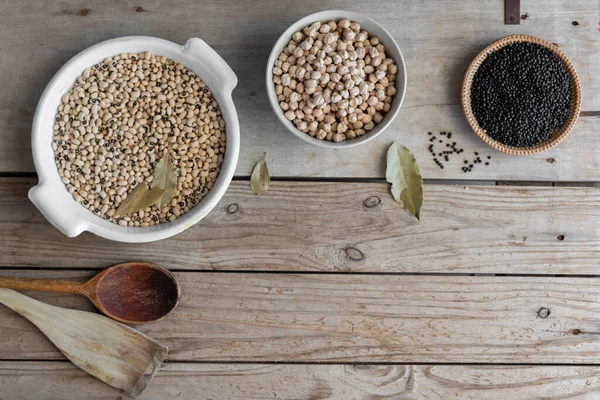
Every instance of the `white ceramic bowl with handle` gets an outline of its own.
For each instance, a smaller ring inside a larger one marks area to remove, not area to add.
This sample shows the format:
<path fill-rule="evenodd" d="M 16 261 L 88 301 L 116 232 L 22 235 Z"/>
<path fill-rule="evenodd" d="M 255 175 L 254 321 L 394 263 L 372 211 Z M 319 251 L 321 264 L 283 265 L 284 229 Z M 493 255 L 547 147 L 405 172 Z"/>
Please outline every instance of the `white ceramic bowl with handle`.
<path fill-rule="evenodd" d="M 388 127 L 399 112 L 405 96 L 407 80 L 406 66 L 401 51 L 391 34 L 382 26 L 370 18 L 358 13 L 344 10 L 326 10 L 309 15 L 295 22 L 279 37 L 272 50 L 267 63 L 266 76 L 266 89 L 270 103 L 277 117 L 286 128 L 297 137 L 307 142 L 320 147 L 336 149 L 353 147 L 368 142 L 380 134 Z M 382 122 L 376 125 L 374 129 L 357 138 L 343 141 L 338 143 L 314 138 L 296 128 L 293 123 L 284 116 L 284 112 L 279 105 L 273 82 L 273 71 L 274 64 L 283 50 L 291 39 L 292 34 L 313 23 L 319 21 L 323 23 L 331 20 L 338 21 L 343 18 L 347 18 L 360 24 L 362 30 L 366 30 L 370 36 L 376 36 L 385 47 L 386 55 L 394 60 L 398 68 L 395 83 L 397 92 L 394 96 L 390 111 L 385 114 Z"/>
<path fill-rule="evenodd" d="M 108 239 L 123 242 L 147 242 L 163 239 L 174 235 L 190 227 L 207 215 L 215 206 L 224 194 L 232 179 L 239 155 L 240 137 L 239 122 L 231 94 L 237 83 L 237 77 L 229 66 L 213 49 L 200 39 L 196 38 L 189 39 L 183 46 L 162 39 L 151 37 L 133 36 L 108 40 L 95 45 L 81 52 L 65 64 L 52 79 L 44 91 L 36 109 L 32 130 L 32 147 L 35 166 L 39 179 L 38 184 L 29 191 L 29 198 L 53 226 L 69 237 L 77 236 L 85 230 Z M 76 202 L 60 179 L 51 146 L 53 138 L 53 124 L 62 96 L 71 89 L 76 79 L 82 74 L 83 70 L 109 57 L 124 53 L 139 53 L 148 51 L 166 57 L 182 64 L 195 73 L 211 90 L 220 108 L 226 124 L 226 150 L 221 170 L 212 188 L 204 199 L 188 212 L 172 222 L 163 223 L 148 227 L 130 227 L 118 225 L 103 219 Z"/>

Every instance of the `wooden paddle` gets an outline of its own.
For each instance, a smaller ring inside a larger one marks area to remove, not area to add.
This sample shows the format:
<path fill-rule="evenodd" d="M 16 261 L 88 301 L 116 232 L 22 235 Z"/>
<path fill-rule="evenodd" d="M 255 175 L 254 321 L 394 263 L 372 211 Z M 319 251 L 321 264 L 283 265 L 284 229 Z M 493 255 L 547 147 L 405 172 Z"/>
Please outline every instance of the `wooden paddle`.
<path fill-rule="evenodd" d="M 138 331 L 125 325 L 98 314 L 53 306 L 38 301 L 9 289 L 0 289 L 0 302 L 26 318 L 39 328 L 58 348 L 67 358 L 80 368 L 109 385 L 122 390 L 127 394 L 134 397 L 140 395 L 148 386 L 153 377 L 167 356 L 168 348 Z"/>

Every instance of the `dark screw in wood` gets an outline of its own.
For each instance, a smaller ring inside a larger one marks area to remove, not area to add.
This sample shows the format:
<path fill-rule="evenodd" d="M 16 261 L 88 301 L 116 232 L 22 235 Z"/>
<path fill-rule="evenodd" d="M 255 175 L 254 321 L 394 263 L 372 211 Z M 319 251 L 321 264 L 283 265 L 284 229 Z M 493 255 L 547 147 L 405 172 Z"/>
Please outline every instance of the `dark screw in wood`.
<path fill-rule="evenodd" d="M 233 203 L 229 205 L 228 205 L 227 209 L 227 213 L 231 214 L 235 214 L 239 209 L 239 207 L 237 203 Z"/>
<path fill-rule="evenodd" d="M 543 307 L 539 309 L 537 313 L 538 317 L 545 319 L 546 318 L 551 314 L 551 311 L 548 309 Z"/>
<path fill-rule="evenodd" d="M 364 254 L 359 250 L 353 247 L 349 247 L 345 249 L 346 256 L 347 255 L 351 260 L 356 261 L 360 261 L 364 259 Z"/>
<path fill-rule="evenodd" d="M 363 203 L 366 208 L 373 208 L 380 204 L 381 201 L 379 197 L 377 196 L 371 196 L 367 198 L 366 198 Z"/>
<path fill-rule="evenodd" d="M 577 335 L 581 334 L 583 332 L 579 329 L 573 329 L 571 332 L 572 334 Z"/>
<path fill-rule="evenodd" d="M 558 241 L 559 240 L 562 241 L 565 239 L 565 236 L 561 234 L 557 236 Z"/>

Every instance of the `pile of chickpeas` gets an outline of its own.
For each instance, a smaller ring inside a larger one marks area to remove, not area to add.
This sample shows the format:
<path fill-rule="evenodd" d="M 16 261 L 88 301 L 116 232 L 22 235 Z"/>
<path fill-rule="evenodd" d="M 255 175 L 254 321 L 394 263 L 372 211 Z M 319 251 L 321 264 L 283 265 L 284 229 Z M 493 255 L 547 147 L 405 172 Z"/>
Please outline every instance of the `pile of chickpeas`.
<path fill-rule="evenodd" d="M 360 23 L 345 19 L 338 21 L 316 22 L 295 33 L 274 64 L 272 72 L 277 98 L 286 118 L 292 122 L 297 129 L 317 139 L 339 142 L 360 137 L 373 129 L 384 119 L 385 113 L 390 110 L 393 97 L 396 93 L 395 81 L 398 68 L 393 59 L 387 56 L 384 46 L 380 43 L 378 38 L 361 29 Z"/>

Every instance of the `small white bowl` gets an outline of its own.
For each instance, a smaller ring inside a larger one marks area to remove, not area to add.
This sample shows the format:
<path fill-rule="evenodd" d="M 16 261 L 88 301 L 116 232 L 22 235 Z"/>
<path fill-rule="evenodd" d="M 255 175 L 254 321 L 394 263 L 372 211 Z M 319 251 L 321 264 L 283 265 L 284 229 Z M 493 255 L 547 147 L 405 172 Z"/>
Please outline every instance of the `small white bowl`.
<path fill-rule="evenodd" d="M 36 109 L 32 130 L 32 147 L 35 166 L 40 182 L 29 191 L 29 198 L 53 226 L 69 237 L 77 236 L 85 230 L 107 239 L 123 242 L 147 242 L 163 239 L 174 235 L 197 223 L 211 211 L 224 194 L 232 179 L 239 155 L 240 137 L 239 122 L 231 94 L 237 83 L 237 77 L 224 60 L 209 46 L 203 41 L 197 38 L 190 39 L 182 46 L 159 38 L 138 36 L 133 36 L 108 40 L 95 45 L 81 52 L 65 64 L 52 79 L 44 91 Z M 226 123 L 226 150 L 221 170 L 213 187 L 204 199 L 187 213 L 172 222 L 158 224 L 150 227 L 126 227 L 104 220 L 75 201 L 61 180 L 54 159 L 54 153 L 51 147 L 54 121 L 62 96 L 71 89 L 74 82 L 82 73 L 84 69 L 109 57 L 124 53 L 140 53 L 145 51 L 164 56 L 184 65 L 196 74 L 210 89 L 219 105 Z"/>
<path fill-rule="evenodd" d="M 267 63 L 266 76 L 266 84 L 269 101 L 277 117 L 287 129 L 300 139 L 317 146 L 336 149 L 353 147 L 368 142 L 384 131 L 391 123 L 398 113 L 405 97 L 407 78 L 405 63 L 401 51 L 390 33 L 375 21 L 361 14 L 343 10 L 327 10 L 308 15 L 291 25 L 279 38 L 272 49 Z M 284 112 L 280 107 L 274 87 L 272 70 L 275 62 L 291 38 L 293 33 L 317 21 L 324 22 L 332 20 L 337 21 L 345 17 L 360 24 L 362 29 L 366 30 L 370 36 L 377 36 L 385 47 L 387 55 L 395 61 L 398 68 L 395 81 L 397 92 L 394 96 L 390 111 L 385 114 L 383 121 L 372 130 L 362 136 L 337 143 L 330 141 L 317 139 L 299 130 L 284 116 Z"/>

